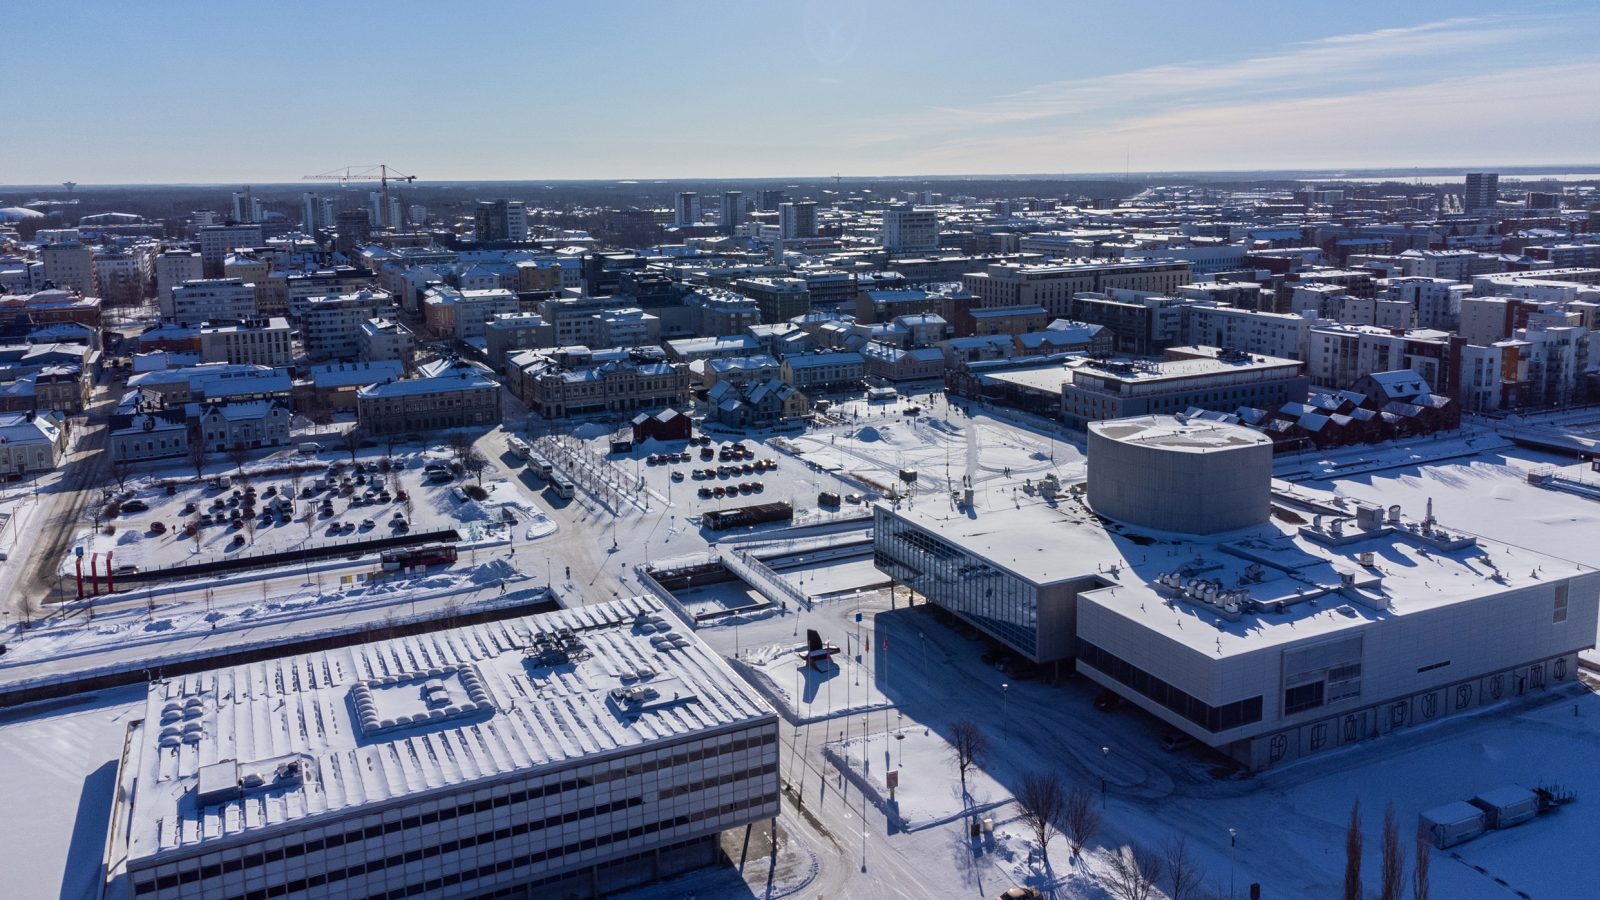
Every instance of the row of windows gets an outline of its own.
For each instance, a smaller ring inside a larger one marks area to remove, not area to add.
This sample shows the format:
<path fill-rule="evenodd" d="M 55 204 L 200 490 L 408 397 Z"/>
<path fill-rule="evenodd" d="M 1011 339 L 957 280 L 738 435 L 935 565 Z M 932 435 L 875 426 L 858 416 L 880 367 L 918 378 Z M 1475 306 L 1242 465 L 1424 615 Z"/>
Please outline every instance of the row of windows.
<path fill-rule="evenodd" d="M 1262 719 L 1263 697 L 1257 696 L 1218 707 L 1213 707 L 1089 642 L 1080 638 L 1078 642 L 1079 658 L 1092 667 L 1211 732 L 1215 733 L 1258 722 Z"/>
<path fill-rule="evenodd" d="M 664 820 L 498 861 L 375 895 L 373 899 L 395 900 L 437 890 L 522 867 L 539 864 L 573 854 L 699 822 L 705 822 L 739 811 L 765 805 L 769 798 L 755 797 Z M 240 895 L 241 900 L 265 900 L 307 890 L 399 866 L 493 842 L 548 827 L 555 822 L 547 819 L 498 829 L 344 868 L 322 872 Z M 168 876 L 155 882 L 139 882 L 135 888 L 136 896 L 194 881 L 196 872 L 186 872 L 179 876 Z M 633 798 L 584 811 L 583 816 L 596 816 L 641 804 L 639 799 Z"/>
<path fill-rule="evenodd" d="M 698 792 L 712 787 L 721 786 L 756 777 L 768 772 L 773 768 L 768 764 L 759 764 L 745 769 L 662 790 L 658 799 L 665 800 L 675 797 Z"/>
<path fill-rule="evenodd" d="M 296 888 L 291 885 L 284 886 L 284 892 L 320 886 L 324 883 L 418 861 L 445 853 L 578 821 L 583 818 L 595 817 L 642 805 L 642 798 L 632 797 L 541 819 L 524 821 L 508 827 L 489 831 L 414 850 L 340 870 L 334 870 L 309 877 L 308 883 Z M 242 867 L 254 868 L 322 848 L 321 844 L 338 846 L 331 838 L 326 842 L 315 841 L 261 854 L 163 876 L 153 881 L 140 882 L 136 887 L 136 893 L 168 889 L 184 884 L 238 870 Z M 423 820 L 437 820 L 437 813 L 430 817 L 412 817 L 405 820 L 387 823 L 380 829 L 381 833 L 397 832 L 404 828 L 414 828 Z M 348 834 L 333 837 L 345 838 Z"/>
<path fill-rule="evenodd" d="M 776 743 L 775 732 L 767 731 L 760 734 L 748 734 L 727 743 L 688 750 L 655 760 L 648 765 L 638 759 L 594 773 L 589 777 L 575 777 L 543 785 L 537 785 L 493 797 L 460 804 L 432 812 L 328 835 L 324 838 L 209 865 L 184 875 L 183 883 L 293 858 L 420 827 L 560 794 L 623 778 L 667 770 L 688 763 Z"/>

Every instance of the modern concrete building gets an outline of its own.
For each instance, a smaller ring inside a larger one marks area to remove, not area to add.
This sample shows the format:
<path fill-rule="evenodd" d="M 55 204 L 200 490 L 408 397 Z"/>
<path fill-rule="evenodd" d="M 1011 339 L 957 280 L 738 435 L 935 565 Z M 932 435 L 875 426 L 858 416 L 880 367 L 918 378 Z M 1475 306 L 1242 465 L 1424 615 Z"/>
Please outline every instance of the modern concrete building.
<path fill-rule="evenodd" d="M 1178 413 L 1194 407 L 1230 412 L 1241 406 L 1272 409 L 1289 402 L 1304 402 L 1310 384 L 1299 361 L 1202 346 L 1172 348 L 1164 359 L 1157 361 L 1079 358 L 1067 361 L 1065 381 L 1056 373 L 1050 383 L 1060 384 L 1062 416 L 1070 427 L 1083 428 L 1095 421 L 1161 413 Z M 991 377 L 1001 380 L 1033 377 L 1025 373 L 997 373 Z"/>
<path fill-rule="evenodd" d="M 287 320 L 279 317 L 260 319 L 249 319 L 240 323 L 202 327 L 200 331 L 201 362 L 206 363 L 219 362 L 257 365 L 284 368 L 293 364 L 292 330 Z"/>
<path fill-rule="evenodd" d="M 699 224 L 701 217 L 701 204 L 699 195 L 695 192 L 680 192 L 675 195 L 673 224 L 677 226 L 687 226 Z"/>
<path fill-rule="evenodd" d="M 1271 439 L 1260 432 L 1238 425 L 1161 416 L 1145 416 L 1092 423 L 1088 426 L 1087 499 L 1096 513 L 1133 525 L 1158 531 L 1205 535 L 1266 523 L 1270 509 L 1270 485 L 1273 450 Z"/>
<path fill-rule="evenodd" d="M 312 297 L 304 301 L 301 328 L 307 356 L 315 360 L 353 360 L 359 356 L 363 327 L 373 318 L 389 318 L 394 311 L 392 298 L 387 292 L 363 288 L 349 293 Z"/>
<path fill-rule="evenodd" d="M 48 244 L 41 249 L 40 256 L 44 264 L 44 275 L 55 287 L 71 290 L 92 296 L 96 290 L 93 249 L 75 240 Z"/>
<path fill-rule="evenodd" d="M 237 278 L 214 278 L 182 283 L 171 290 L 170 301 L 163 300 L 162 317 L 180 324 L 197 324 L 210 321 L 239 321 L 255 318 L 258 312 L 256 286 Z"/>
<path fill-rule="evenodd" d="M 1498 173 L 1468 173 L 1465 177 L 1465 182 L 1462 200 L 1464 211 L 1471 212 L 1485 210 L 1493 210 L 1498 205 Z"/>
<path fill-rule="evenodd" d="M 1078 293 L 1106 293 L 1113 289 L 1169 294 L 1191 281 L 1191 266 L 1187 261 L 1157 260 L 1130 262 L 1092 260 L 1060 264 L 1034 265 L 1006 262 L 992 264 L 979 271 L 961 276 L 962 286 L 980 299 L 982 306 L 1038 305 L 1045 308 L 1052 318 L 1072 315 L 1071 300 Z"/>
<path fill-rule="evenodd" d="M 186 282 L 202 279 L 204 275 L 204 266 L 200 255 L 197 251 L 167 250 L 157 255 L 154 260 L 154 269 L 156 281 L 158 303 L 163 310 L 170 309 L 171 293 L 174 288 Z"/>
<path fill-rule="evenodd" d="M 107 862 L 111 891 L 140 900 L 210 897 L 597 897 L 713 863 L 722 831 L 770 820 L 779 813 L 778 720 L 769 705 L 716 655 L 651 599 L 625 598 L 583 607 L 154 681 L 120 759 Z"/>
<path fill-rule="evenodd" d="M 811 301 L 807 283 L 804 279 L 780 277 L 757 277 L 738 280 L 736 284 L 737 292 L 755 301 L 762 325 L 786 322 L 810 311 Z"/>
<path fill-rule="evenodd" d="M 1090 449 L 1089 488 L 1027 480 L 1014 492 L 990 481 L 947 502 L 879 504 L 874 513 L 875 562 L 880 569 L 1018 653 L 1038 662 L 1066 664 L 1165 723 L 1254 771 L 1567 682 L 1577 675 L 1577 652 L 1595 645 L 1600 572 L 1523 547 L 1513 547 L 1446 529 L 1427 511 L 1334 504 L 1333 496 L 1297 485 L 1296 497 L 1311 518 L 1301 525 L 1268 516 L 1262 486 L 1235 483 L 1217 460 L 1236 453 L 1257 481 L 1267 482 L 1255 435 L 1197 420 L 1156 417 L 1105 425 Z M 1125 509 L 1131 520 L 1109 518 L 1117 498 L 1096 497 L 1095 479 L 1107 476 L 1138 492 L 1138 469 L 1154 464 L 1170 485 L 1223 480 L 1216 493 L 1190 493 L 1168 510 L 1145 494 Z M 1237 525 L 1233 530 L 1194 535 L 1170 530 L 1198 517 L 1201 526 Z M 1211 524 L 1202 512 L 1211 504 L 1229 521 Z M 1247 498 L 1234 503 L 1223 490 L 1231 485 Z"/>
<path fill-rule="evenodd" d="M 249 224 L 245 225 L 214 225 L 201 227 L 198 231 L 199 246 L 206 277 L 211 278 L 221 277 L 224 261 L 227 255 L 235 249 L 260 246 L 263 242 L 262 229 L 260 225 Z"/>
<path fill-rule="evenodd" d="M 929 252 L 938 249 L 940 220 L 936 209 L 921 209 L 908 205 L 894 205 L 884 210 L 881 224 L 880 239 L 885 249 L 895 256 Z"/>

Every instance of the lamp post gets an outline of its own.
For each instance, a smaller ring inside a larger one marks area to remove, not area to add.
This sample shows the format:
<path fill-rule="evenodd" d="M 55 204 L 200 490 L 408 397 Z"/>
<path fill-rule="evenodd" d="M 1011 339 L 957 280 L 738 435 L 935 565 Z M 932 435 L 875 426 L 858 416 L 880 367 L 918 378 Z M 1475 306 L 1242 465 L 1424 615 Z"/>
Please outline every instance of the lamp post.
<path fill-rule="evenodd" d="M 1229 900 L 1233 900 L 1235 893 L 1235 872 L 1234 863 L 1237 833 L 1237 829 L 1231 826 L 1228 830 L 1230 838 L 1230 883 Z"/>
<path fill-rule="evenodd" d="M 1103 766 L 1101 779 L 1102 795 L 1102 809 L 1106 809 L 1107 785 L 1107 779 L 1105 775 L 1105 769 Z M 1108 766 L 1109 746 L 1102 746 L 1103 762 Z"/>
<path fill-rule="evenodd" d="M 1006 740 L 1009 740 L 1009 708 L 1008 695 L 1009 683 L 1002 683 L 1001 685 L 1003 700 L 1003 717 L 1004 725 L 1003 732 Z"/>

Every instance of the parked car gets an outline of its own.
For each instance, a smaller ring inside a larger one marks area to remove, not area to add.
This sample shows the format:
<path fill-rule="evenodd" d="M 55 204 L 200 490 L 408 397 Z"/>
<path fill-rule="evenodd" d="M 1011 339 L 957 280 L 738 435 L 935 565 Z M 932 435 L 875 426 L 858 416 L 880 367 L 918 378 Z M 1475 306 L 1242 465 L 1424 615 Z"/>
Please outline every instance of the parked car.
<path fill-rule="evenodd" d="M 127 501 L 120 506 L 123 513 L 134 513 L 148 511 L 149 505 L 144 501 L 135 499 Z"/>

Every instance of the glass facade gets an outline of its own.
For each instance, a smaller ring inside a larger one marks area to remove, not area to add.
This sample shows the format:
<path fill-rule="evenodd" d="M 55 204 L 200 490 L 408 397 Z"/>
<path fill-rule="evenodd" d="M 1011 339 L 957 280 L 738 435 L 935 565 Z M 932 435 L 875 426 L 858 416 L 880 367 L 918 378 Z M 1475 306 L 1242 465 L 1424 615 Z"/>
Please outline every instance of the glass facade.
<path fill-rule="evenodd" d="M 983 559 L 893 515 L 882 507 L 875 511 L 875 566 L 940 606 L 955 613 L 1029 657 L 1038 659 L 1038 587 L 1017 576 L 999 569 Z"/>
<path fill-rule="evenodd" d="M 1210 705 L 1089 642 L 1080 638 L 1078 642 L 1078 661 L 1091 667 L 1212 733 L 1224 731 L 1262 721 L 1263 696 L 1257 696 L 1216 707 Z"/>

